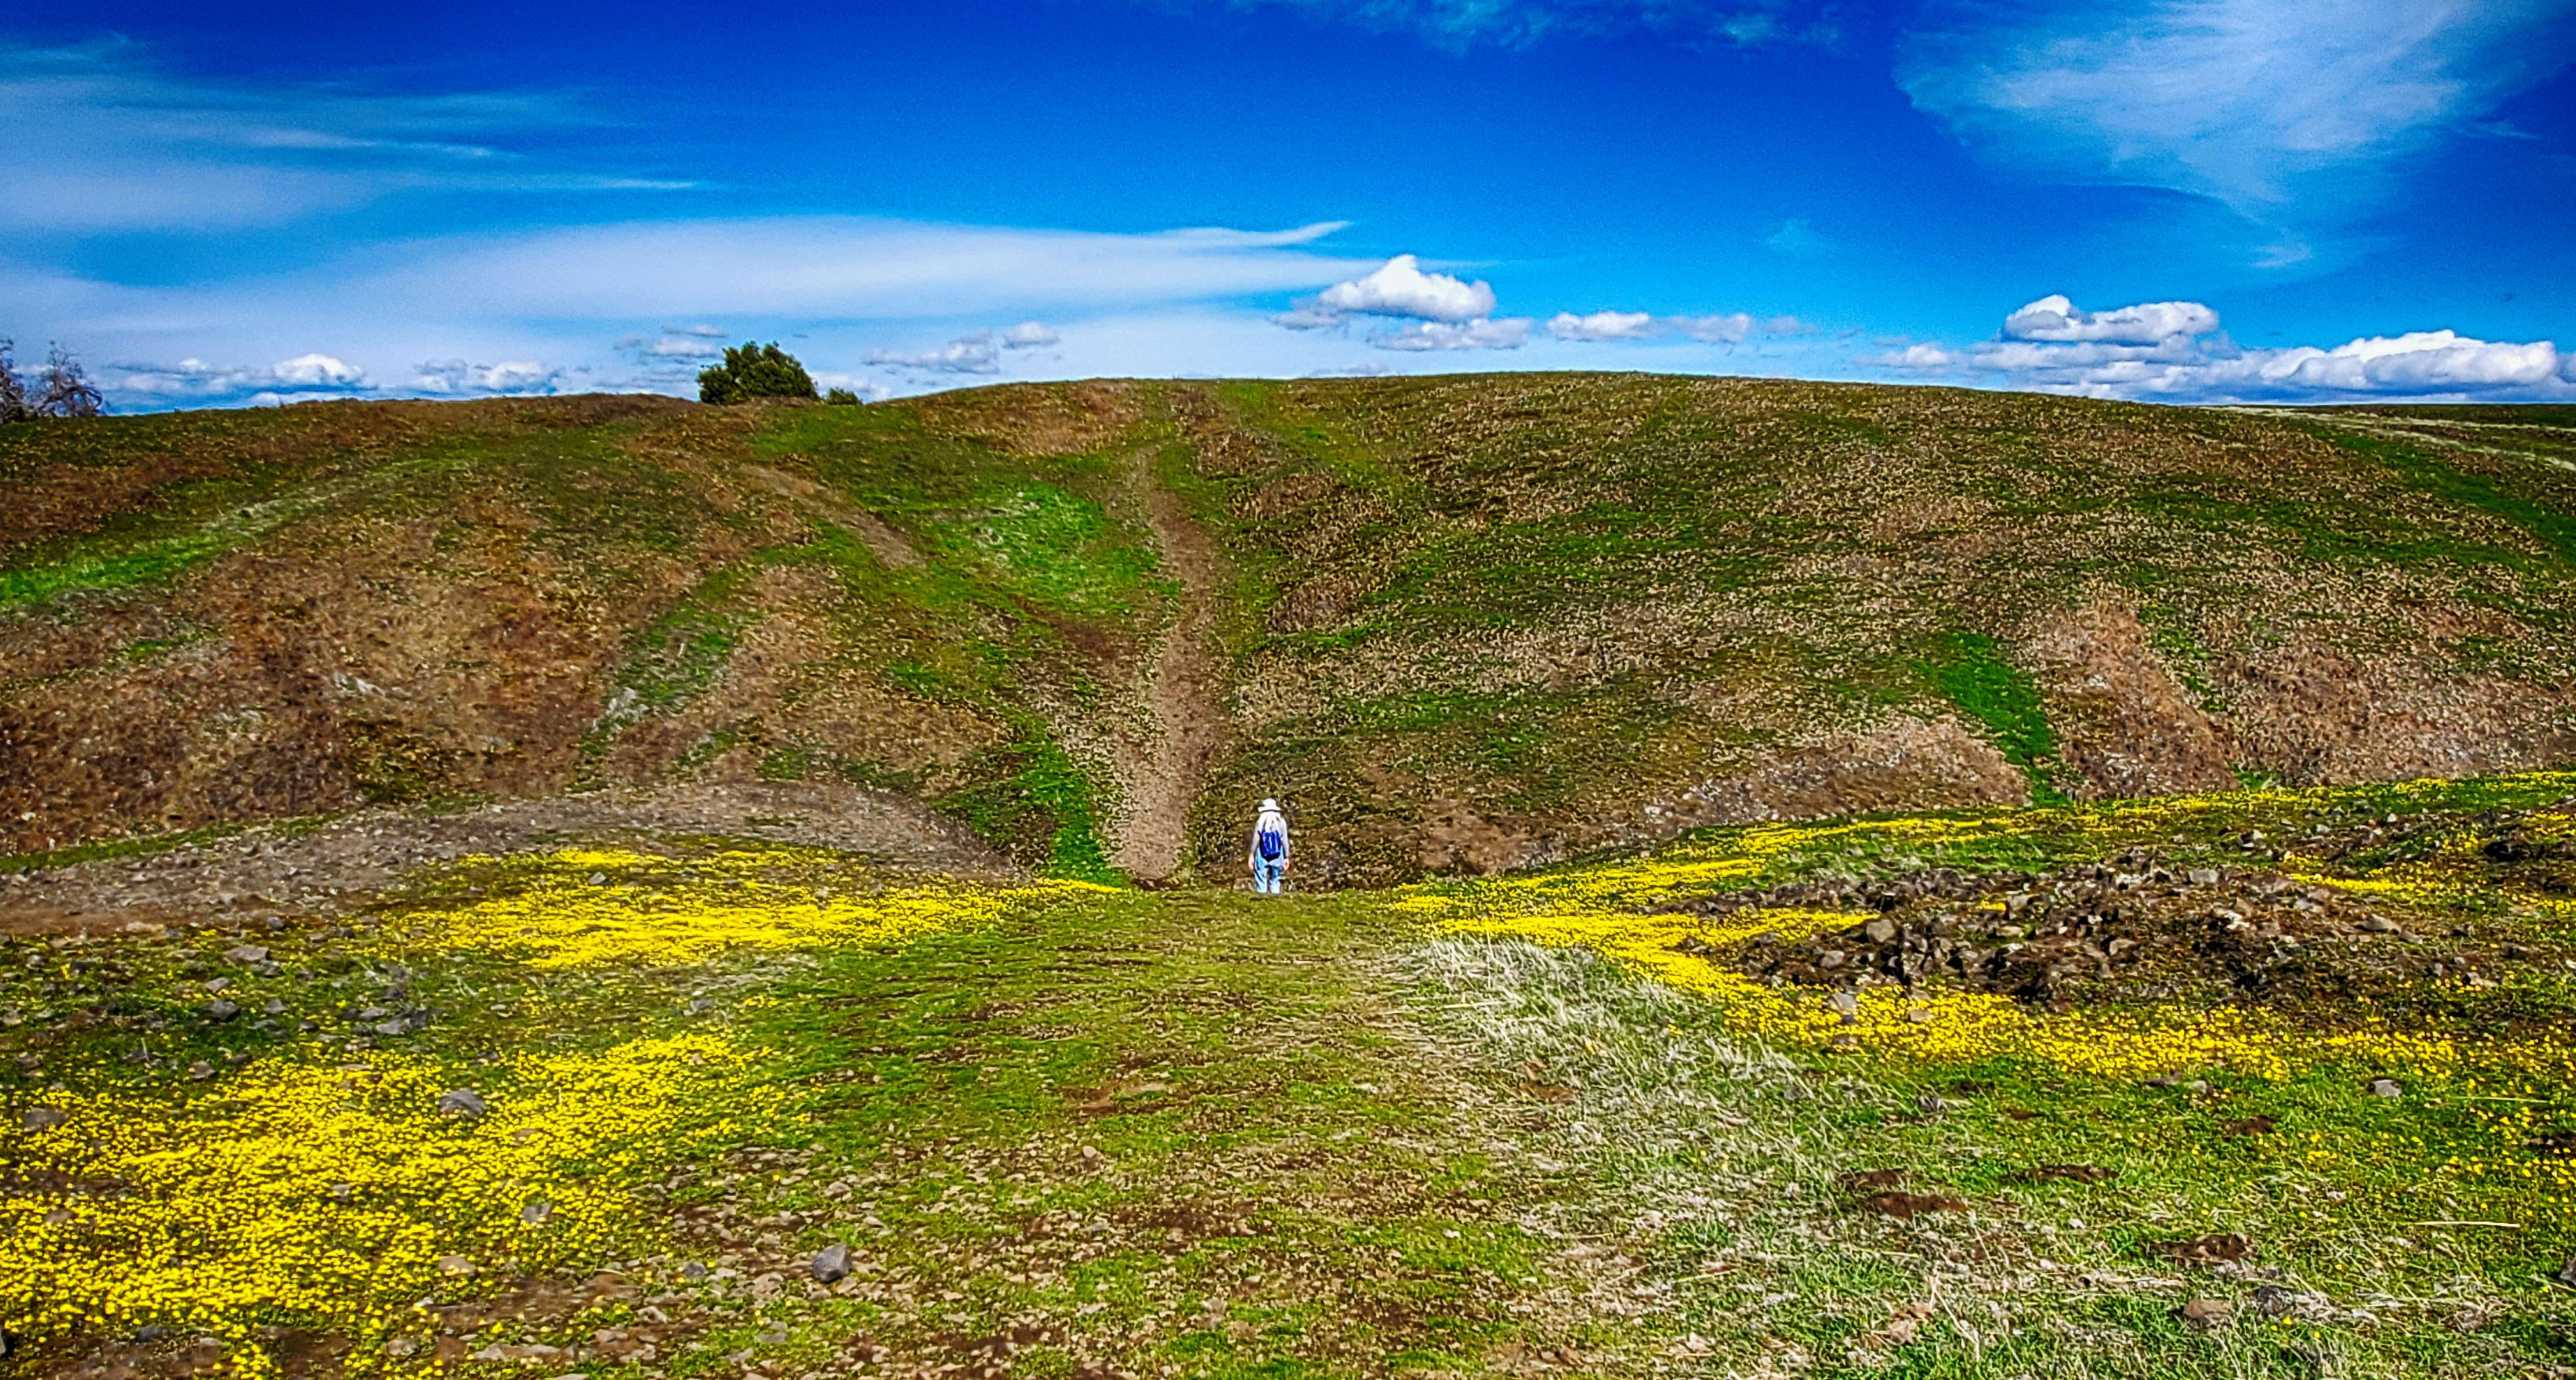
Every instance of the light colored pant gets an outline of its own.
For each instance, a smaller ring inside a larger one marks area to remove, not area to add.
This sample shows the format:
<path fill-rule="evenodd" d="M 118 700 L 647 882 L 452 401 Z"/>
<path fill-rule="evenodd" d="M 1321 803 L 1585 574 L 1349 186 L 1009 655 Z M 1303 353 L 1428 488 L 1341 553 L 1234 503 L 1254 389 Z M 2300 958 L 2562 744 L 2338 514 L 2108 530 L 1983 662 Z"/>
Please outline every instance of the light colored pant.
<path fill-rule="evenodd" d="M 1270 860 L 1256 859 L 1254 863 L 1254 884 L 1256 892 L 1263 894 L 1280 894 L 1283 889 L 1283 881 L 1286 864 L 1285 860 Z"/>

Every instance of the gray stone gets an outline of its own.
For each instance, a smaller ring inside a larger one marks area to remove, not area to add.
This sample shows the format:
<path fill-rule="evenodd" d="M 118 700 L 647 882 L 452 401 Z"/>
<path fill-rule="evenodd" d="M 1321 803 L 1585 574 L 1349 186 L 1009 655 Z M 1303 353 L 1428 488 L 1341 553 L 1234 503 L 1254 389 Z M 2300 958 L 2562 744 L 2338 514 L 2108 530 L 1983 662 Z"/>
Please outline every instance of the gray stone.
<path fill-rule="evenodd" d="M 237 946 L 227 951 L 225 956 L 234 962 L 246 965 L 251 965 L 263 962 L 269 958 L 269 951 L 261 946 L 244 944 Z"/>
<path fill-rule="evenodd" d="M 211 1079 L 215 1073 L 213 1065 L 206 1061 L 200 1060 L 192 1063 L 187 1070 L 185 1076 L 192 1081 L 205 1081 Z"/>
<path fill-rule="evenodd" d="M 2379 1078 L 2371 1081 L 2368 1087 L 2369 1095 L 2381 1098 L 2398 1098 L 2403 1096 L 2403 1087 L 2393 1079 Z"/>
<path fill-rule="evenodd" d="M 1863 928 L 1864 937 L 1872 943 L 1883 944 L 1890 942 L 1896 937 L 1897 927 L 1894 922 L 1882 917 L 1868 922 Z"/>
<path fill-rule="evenodd" d="M 1847 991 L 1836 991 L 1827 998 L 1827 1005 L 1834 1011 L 1847 1019 L 1856 1017 L 1858 1008 L 1857 995 Z"/>
<path fill-rule="evenodd" d="M 2192 869 L 2186 874 L 2190 885 L 2203 886 L 2215 885 L 2221 879 L 2217 869 Z"/>
<path fill-rule="evenodd" d="M 813 1257 L 810 1267 L 813 1278 L 819 1282 L 829 1284 L 846 1278 L 850 1272 L 851 1254 L 847 1244 L 835 1243 Z"/>
<path fill-rule="evenodd" d="M 519 1215 L 523 1223 L 533 1226 L 542 1225 L 550 1219 L 554 1206 L 547 1200 L 540 1198 L 531 1200 L 523 1206 Z"/>
<path fill-rule="evenodd" d="M 214 1021 L 228 1021 L 239 1015 L 241 1011 L 239 1005 L 229 1000 L 220 998 L 206 1004 L 202 1011 L 207 1019 Z"/>
<path fill-rule="evenodd" d="M 489 1108 L 484 1098 L 474 1091 L 467 1089 L 455 1089 L 443 1093 L 437 1100 L 437 1109 L 440 1114 L 468 1119 L 478 1119 L 488 1114 Z"/>
<path fill-rule="evenodd" d="M 27 1108 L 21 1117 L 22 1130 L 29 1132 L 38 1132 L 65 1125 L 70 1118 L 69 1113 L 61 1109 L 48 1106 L 35 1106 Z"/>

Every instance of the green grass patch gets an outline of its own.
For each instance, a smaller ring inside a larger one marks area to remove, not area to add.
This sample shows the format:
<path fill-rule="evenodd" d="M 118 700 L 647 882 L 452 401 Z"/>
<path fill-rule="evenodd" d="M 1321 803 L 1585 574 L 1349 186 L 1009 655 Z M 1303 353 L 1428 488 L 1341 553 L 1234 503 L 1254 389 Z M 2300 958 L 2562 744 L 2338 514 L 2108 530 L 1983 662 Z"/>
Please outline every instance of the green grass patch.
<path fill-rule="evenodd" d="M 1916 663 L 1922 674 L 1936 686 L 1944 698 L 1987 731 L 2006 758 L 2030 776 L 2034 802 L 2059 805 L 2066 799 L 2054 784 L 2057 744 L 2034 680 L 2002 656 L 1994 640 L 1985 634 L 1953 629 L 1936 640 L 1930 656 Z"/>

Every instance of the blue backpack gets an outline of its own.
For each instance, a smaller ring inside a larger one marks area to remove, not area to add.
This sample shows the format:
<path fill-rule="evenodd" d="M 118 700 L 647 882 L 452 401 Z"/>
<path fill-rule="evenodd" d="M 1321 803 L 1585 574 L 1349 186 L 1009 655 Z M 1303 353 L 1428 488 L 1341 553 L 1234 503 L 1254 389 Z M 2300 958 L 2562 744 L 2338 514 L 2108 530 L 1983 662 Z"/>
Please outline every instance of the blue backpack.
<path fill-rule="evenodd" d="M 1263 861 L 1277 861 L 1284 857 L 1287 849 L 1287 840 L 1283 829 L 1266 825 L 1258 830 L 1256 838 L 1256 854 Z"/>

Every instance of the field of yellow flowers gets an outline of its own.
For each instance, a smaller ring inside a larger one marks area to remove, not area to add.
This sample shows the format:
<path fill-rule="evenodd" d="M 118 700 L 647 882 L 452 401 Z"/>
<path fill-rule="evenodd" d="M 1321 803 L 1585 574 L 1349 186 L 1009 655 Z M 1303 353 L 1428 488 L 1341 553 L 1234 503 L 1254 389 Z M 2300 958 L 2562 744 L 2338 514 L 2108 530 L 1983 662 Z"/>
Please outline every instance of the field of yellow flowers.
<path fill-rule="evenodd" d="M 709 838 L 581 842 L 433 868 L 336 916 L 137 927 L 108 939 L 10 938 L 0 972 L 0 1069 L 11 1100 L 0 1202 L 0 1360 L 28 1374 L 276 1374 L 1205 1376 L 1422 1372 L 1980 1375 L 2547 1375 L 2576 1362 L 2576 995 L 2576 774 L 1743 827 L 1539 873 L 1272 901 L 1213 890 L 1150 893 L 1083 882 L 969 883 L 889 870 L 826 849 Z M 1823 940 L 1875 913 L 1809 899 L 1702 905 L 1834 879 L 1858 889 L 1942 870 L 2034 877 L 2143 851 L 2174 870 L 2221 869 L 2364 897 L 2405 931 L 2381 946 L 2449 972 L 2398 1003 L 2174 999 L 2041 1004 L 1935 982 L 1824 988 L 1756 976 L 1747 946 Z M 2451 948 L 2514 956 L 2472 971 L 2438 966 Z"/>

